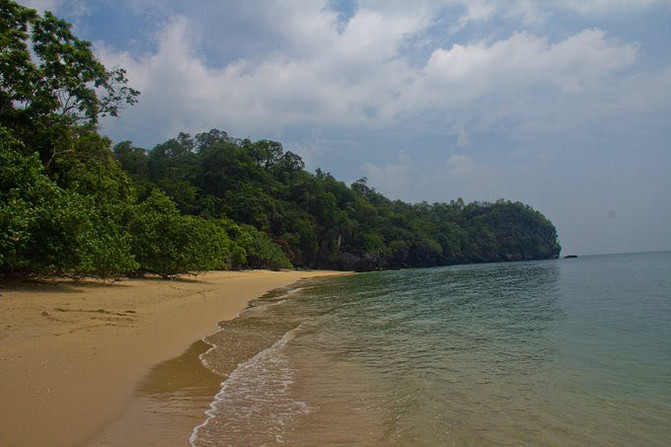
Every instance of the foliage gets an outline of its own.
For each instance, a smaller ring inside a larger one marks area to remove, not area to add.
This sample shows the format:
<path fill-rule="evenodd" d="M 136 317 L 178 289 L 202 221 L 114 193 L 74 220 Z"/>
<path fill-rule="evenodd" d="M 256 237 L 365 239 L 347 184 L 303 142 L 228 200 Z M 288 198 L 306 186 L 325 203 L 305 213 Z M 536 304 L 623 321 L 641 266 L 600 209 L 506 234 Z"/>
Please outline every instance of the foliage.
<path fill-rule="evenodd" d="M 135 207 L 130 218 L 129 227 L 132 238 L 133 253 L 139 265 L 139 272 L 144 273 L 155 273 L 165 277 L 194 270 L 216 270 L 225 268 L 231 255 L 231 241 L 224 229 L 212 221 L 192 216 L 181 215 L 176 206 L 166 195 L 158 190 L 154 190 L 146 200 Z"/>
<path fill-rule="evenodd" d="M 555 229 L 543 215 L 523 204 L 504 201 L 466 204 L 460 199 L 451 203 L 421 204 L 413 205 L 388 199 L 368 186 L 365 178 L 354 182 L 350 187 L 318 169 L 314 174 L 305 171 L 303 161 L 295 154 L 284 151 L 280 143 L 264 140 L 256 142 L 231 138 L 226 132 L 215 129 L 193 137 L 183 133 L 150 151 L 134 148 L 127 141 L 115 147 L 114 152 L 124 168 L 130 172 L 139 188 L 155 185 L 175 201 L 182 212 L 228 220 L 228 231 L 233 243 L 232 267 L 274 265 L 268 258 L 261 265 L 246 239 L 254 227 L 257 246 L 266 237 L 270 245 L 263 250 L 269 253 L 279 246 L 292 264 L 298 267 L 354 269 L 359 270 L 434 266 L 462 263 L 554 258 L 560 252 Z"/>
<path fill-rule="evenodd" d="M 71 33 L 71 24 L 59 19 L 48 11 L 42 17 L 35 11 L 24 7 L 12 1 L 0 2 L 0 40 L 3 50 L 0 54 L 0 72 L 2 79 L 0 86 L 0 117 L 4 123 L 10 121 L 27 125 L 29 121 L 45 121 L 62 119 L 71 124 L 79 122 L 96 123 L 99 116 L 109 115 L 117 116 L 123 105 L 135 103 L 139 92 L 127 86 L 124 69 L 107 70 L 94 56 L 90 43 L 79 39 Z"/>
<path fill-rule="evenodd" d="M 16 149 L 22 145 L 5 129 L 0 127 L 0 270 L 6 274 L 13 274 L 26 272 L 39 273 L 95 274 L 106 276 L 134 269 L 136 265 L 130 253 L 126 231 L 115 220 L 115 210 L 120 206 L 100 208 L 92 196 L 85 196 L 73 190 L 63 189 L 46 176 L 42 165 L 36 155 L 26 156 Z"/>
<path fill-rule="evenodd" d="M 245 224 L 240 225 L 226 219 L 220 219 L 220 225 L 225 228 L 233 243 L 231 261 L 231 268 L 238 269 L 245 267 L 258 268 L 269 268 L 275 270 L 292 267 L 291 263 L 279 246 L 274 243 L 267 234 L 260 231 L 251 225 Z"/>

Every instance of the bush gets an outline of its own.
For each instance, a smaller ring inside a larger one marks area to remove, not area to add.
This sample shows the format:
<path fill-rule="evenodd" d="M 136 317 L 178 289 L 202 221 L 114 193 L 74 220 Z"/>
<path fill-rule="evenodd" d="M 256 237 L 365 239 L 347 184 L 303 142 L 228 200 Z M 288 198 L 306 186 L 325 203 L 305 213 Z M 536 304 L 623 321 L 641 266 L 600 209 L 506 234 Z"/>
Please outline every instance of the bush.
<path fill-rule="evenodd" d="M 222 218 L 219 222 L 221 227 L 226 229 L 228 234 L 233 242 L 233 247 L 232 268 L 237 269 L 246 267 L 255 268 L 265 268 L 274 270 L 278 270 L 284 268 L 293 268 L 292 264 L 279 246 L 273 242 L 267 234 L 248 224 L 236 224 Z"/>
<path fill-rule="evenodd" d="M 40 274 L 61 273 L 77 275 L 91 274 L 109 276 L 137 268 L 129 247 L 127 231 L 113 218 L 117 213 L 108 206 L 103 208 L 97 206 L 94 198 L 81 195 L 74 191 L 61 189 L 46 175 L 37 155 L 27 156 L 14 149 L 19 145 L 6 130 L 0 128 L 0 272 L 10 275 L 20 273 Z"/>
<path fill-rule="evenodd" d="M 145 201 L 137 205 L 131 217 L 130 227 L 133 251 L 141 273 L 155 273 L 164 277 L 195 270 L 203 270 L 226 269 L 230 263 L 232 243 L 226 232 L 214 222 L 200 217 L 180 215 L 174 202 L 162 192 L 155 189 Z"/>

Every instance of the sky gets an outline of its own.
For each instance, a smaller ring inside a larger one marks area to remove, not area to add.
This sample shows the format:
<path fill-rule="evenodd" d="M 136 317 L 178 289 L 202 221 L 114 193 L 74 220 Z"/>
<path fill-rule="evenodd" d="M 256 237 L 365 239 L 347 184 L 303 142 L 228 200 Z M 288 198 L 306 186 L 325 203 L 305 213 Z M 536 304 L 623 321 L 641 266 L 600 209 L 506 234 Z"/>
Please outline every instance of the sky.
<path fill-rule="evenodd" d="M 286 150 L 300 154 L 310 171 L 320 168 L 348 184 L 365 176 L 369 185 L 389 198 L 408 202 L 491 201 L 502 199 L 525 202 L 545 215 L 556 225 L 564 254 L 591 254 L 671 250 L 671 0 L 230 0 L 26 0 L 21 3 L 42 11 L 47 10 L 72 23 L 76 36 L 91 41 L 99 59 L 109 67 L 125 67 L 131 86 L 141 91 L 140 103 L 101 123 L 101 132 L 117 142 L 128 140 L 147 149 L 185 132 L 193 135 L 216 127 L 237 138 L 280 140 Z"/>

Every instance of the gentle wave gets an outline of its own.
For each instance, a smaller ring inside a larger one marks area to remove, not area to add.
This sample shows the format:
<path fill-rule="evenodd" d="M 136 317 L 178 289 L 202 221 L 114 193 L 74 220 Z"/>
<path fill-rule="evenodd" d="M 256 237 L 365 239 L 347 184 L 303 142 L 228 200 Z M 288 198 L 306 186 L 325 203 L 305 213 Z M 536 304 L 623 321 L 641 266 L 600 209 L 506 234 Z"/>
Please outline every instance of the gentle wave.
<path fill-rule="evenodd" d="M 280 442 L 285 429 L 298 414 L 310 412 L 310 408 L 304 403 L 291 398 L 288 394 L 293 382 L 294 372 L 290 361 L 283 353 L 285 346 L 293 339 L 298 328 L 288 332 L 278 341 L 269 348 L 262 351 L 252 358 L 238 366 L 221 385 L 221 389 L 206 412 L 207 418 L 202 424 L 194 428 L 190 441 L 192 446 L 261 445 L 269 441 Z"/>

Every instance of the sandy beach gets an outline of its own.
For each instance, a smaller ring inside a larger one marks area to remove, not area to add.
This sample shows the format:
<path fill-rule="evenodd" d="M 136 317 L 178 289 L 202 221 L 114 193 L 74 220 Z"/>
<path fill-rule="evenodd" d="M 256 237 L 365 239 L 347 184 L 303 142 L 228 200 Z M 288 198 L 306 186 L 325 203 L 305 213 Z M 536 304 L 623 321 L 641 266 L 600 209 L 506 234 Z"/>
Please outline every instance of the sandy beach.
<path fill-rule="evenodd" d="M 0 300 L 0 446 L 37 446 L 110 445 L 104 441 L 95 441 L 104 430 L 116 420 L 115 430 L 128 432 L 123 421 L 133 419 L 121 417 L 127 410 L 135 391 L 150 372 L 160 380 L 160 365 L 171 361 L 175 364 L 192 363 L 187 371 L 194 371 L 201 338 L 215 331 L 219 321 L 233 318 L 252 300 L 275 288 L 288 286 L 301 279 L 336 274 L 322 271 L 246 272 L 210 272 L 169 281 L 156 279 L 132 279 L 108 283 L 92 281 L 73 282 L 63 280 L 40 283 L 11 282 L 2 285 Z M 174 439 L 176 445 L 188 445 L 188 436 L 183 439 Z M 182 435 L 189 427 L 169 427 Z M 217 378 L 205 377 L 204 381 L 210 384 Z M 146 445 L 146 439 L 135 445 Z"/>

